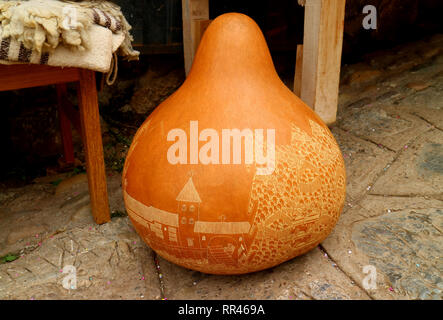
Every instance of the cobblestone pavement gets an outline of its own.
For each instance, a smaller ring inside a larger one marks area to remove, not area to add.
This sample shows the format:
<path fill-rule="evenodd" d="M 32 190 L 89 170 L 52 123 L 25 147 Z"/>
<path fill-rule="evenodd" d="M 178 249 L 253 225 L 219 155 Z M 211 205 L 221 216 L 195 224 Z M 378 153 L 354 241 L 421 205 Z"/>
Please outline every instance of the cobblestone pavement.
<path fill-rule="evenodd" d="M 109 173 L 108 180 L 111 206 L 114 216 L 110 223 L 98 227 L 92 221 L 85 175 L 45 177 L 24 188 L 3 190 L 0 194 L 0 258 L 12 254 L 21 258 L 0 265 L 0 299 L 374 299 L 442 299 L 443 240 L 443 34 L 429 39 L 368 56 L 365 62 L 343 67 L 338 121 L 331 129 L 342 150 L 347 168 L 347 199 L 341 218 L 331 235 L 318 247 L 308 253 L 269 270 L 242 276 L 212 276 L 181 268 L 158 257 L 140 240 L 127 217 L 116 213 L 124 212 L 119 174 Z M 78 283 L 66 282 L 72 270 L 69 266 L 75 266 Z M 376 271 L 376 282 L 367 281 Z M 58 187 L 50 183 L 63 178 Z"/>

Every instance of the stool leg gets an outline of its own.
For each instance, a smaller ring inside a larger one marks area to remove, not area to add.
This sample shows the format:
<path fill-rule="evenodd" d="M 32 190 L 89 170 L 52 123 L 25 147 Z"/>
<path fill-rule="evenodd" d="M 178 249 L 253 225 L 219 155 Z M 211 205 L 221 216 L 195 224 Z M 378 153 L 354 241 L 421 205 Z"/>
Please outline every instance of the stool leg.
<path fill-rule="evenodd" d="M 62 140 L 63 150 L 63 159 L 66 164 L 74 164 L 74 152 L 73 147 L 71 125 L 68 116 L 65 111 L 65 106 L 67 102 L 67 88 L 65 83 L 56 85 L 57 92 L 58 106 L 59 122 L 60 126 L 60 132 Z"/>
<path fill-rule="evenodd" d="M 98 102 L 95 78 L 95 72 L 83 69 L 79 69 L 80 79 L 78 86 L 78 91 L 80 115 L 86 158 L 86 165 L 91 202 L 92 212 L 96 223 L 101 224 L 110 221 L 109 203 L 108 199 L 106 179 L 100 124 Z"/>

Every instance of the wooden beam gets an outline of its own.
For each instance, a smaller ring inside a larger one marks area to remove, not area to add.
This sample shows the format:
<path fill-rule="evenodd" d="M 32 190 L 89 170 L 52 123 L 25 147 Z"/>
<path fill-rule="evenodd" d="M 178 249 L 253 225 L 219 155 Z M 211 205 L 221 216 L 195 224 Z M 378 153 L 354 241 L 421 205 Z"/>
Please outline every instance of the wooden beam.
<path fill-rule="evenodd" d="M 194 56 L 197 51 L 199 45 L 204 33 L 211 22 L 213 20 L 201 19 L 195 19 L 197 20 L 193 20 L 194 28 Z"/>
<path fill-rule="evenodd" d="M 303 45 L 297 45 L 296 60 L 295 72 L 294 83 L 294 93 L 299 97 L 301 96 L 302 78 L 303 55 Z"/>
<path fill-rule="evenodd" d="M 82 126 L 82 133 L 86 158 L 86 164 L 92 212 L 96 223 L 101 224 L 110 221 L 109 203 L 107 189 L 106 177 L 100 123 L 97 93 L 95 78 L 95 73 L 89 70 L 79 69 L 80 79 L 78 86 L 78 98 L 79 102 L 80 118 Z"/>
<path fill-rule="evenodd" d="M 0 65 L 0 91 L 6 91 L 54 84 L 70 82 L 74 82 L 79 80 L 79 73 L 77 68 L 63 68 L 40 65 L 18 64 L 13 65 Z"/>
<path fill-rule="evenodd" d="M 338 95 L 340 71 L 343 36 L 345 5 L 345 0 L 307 0 L 305 6 L 304 40 L 303 47 L 303 59 L 302 78 L 301 99 L 312 108 L 313 108 L 326 124 L 331 124 L 335 122 L 338 102 Z"/>
<path fill-rule="evenodd" d="M 188 74 L 191 68 L 195 53 L 197 39 L 195 38 L 196 32 L 196 23 L 193 22 L 196 20 L 209 20 L 209 0 L 182 0 L 182 8 L 183 30 L 183 44 L 185 67 L 186 74 Z"/>

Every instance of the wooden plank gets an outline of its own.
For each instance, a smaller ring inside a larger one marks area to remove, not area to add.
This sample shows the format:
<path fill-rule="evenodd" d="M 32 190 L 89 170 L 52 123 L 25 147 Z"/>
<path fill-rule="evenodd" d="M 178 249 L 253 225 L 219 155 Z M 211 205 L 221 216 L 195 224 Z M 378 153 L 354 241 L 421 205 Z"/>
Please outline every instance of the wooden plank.
<path fill-rule="evenodd" d="M 336 121 L 340 76 L 344 25 L 345 7 L 346 0 L 338 0 L 330 1 L 323 0 L 322 5 L 319 48 L 319 53 L 318 57 L 319 65 L 317 72 L 317 94 L 315 109 L 321 116 L 327 124 L 331 124 Z"/>
<path fill-rule="evenodd" d="M 105 167 L 103 155 L 103 149 L 100 124 L 97 94 L 95 78 L 95 73 L 91 70 L 79 69 L 80 79 L 78 86 L 78 96 L 80 112 L 80 118 L 82 126 L 82 133 L 85 150 L 89 190 L 91 201 L 91 206 L 95 222 L 101 224 L 110 221 L 109 203 L 107 189 Z"/>
<path fill-rule="evenodd" d="M 79 73 L 77 68 L 63 68 L 40 65 L 20 64 L 14 65 L 0 65 L 0 91 L 4 91 L 48 85 L 69 82 L 74 82 L 79 80 Z"/>
<path fill-rule="evenodd" d="M 305 4 L 304 31 L 303 50 L 302 79 L 302 86 L 300 98 L 310 107 L 315 110 L 315 102 L 316 82 L 317 74 L 318 52 L 318 46 L 321 9 L 321 4 L 322 0 L 308 0 Z"/>
<path fill-rule="evenodd" d="M 185 68 L 186 74 L 188 74 L 191 68 L 197 46 L 196 31 L 196 23 L 193 22 L 199 20 L 209 20 L 209 0 L 182 0 L 182 8 L 183 30 L 183 48 L 184 52 Z"/>
<path fill-rule="evenodd" d="M 338 94 L 343 35 L 345 4 L 345 0 L 307 0 L 305 6 L 305 18 L 304 39 L 301 99 L 316 111 L 326 124 L 331 124 L 335 122 L 338 102 Z"/>
<path fill-rule="evenodd" d="M 194 28 L 194 40 L 195 38 L 194 45 L 194 54 L 196 53 L 202 37 L 212 20 L 202 19 L 195 19 L 197 20 L 193 20 Z"/>
<path fill-rule="evenodd" d="M 303 45 L 297 45 L 296 60 L 295 72 L 294 83 L 294 93 L 299 97 L 301 96 L 302 78 L 303 55 Z"/>
<path fill-rule="evenodd" d="M 74 164 L 74 153 L 72 137 L 71 124 L 67 114 L 65 110 L 65 106 L 67 103 L 67 89 L 66 84 L 56 84 L 57 94 L 58 106 L 58 112 L 61 138 L 63 147 L 63 159 L 66 164 Z"/>

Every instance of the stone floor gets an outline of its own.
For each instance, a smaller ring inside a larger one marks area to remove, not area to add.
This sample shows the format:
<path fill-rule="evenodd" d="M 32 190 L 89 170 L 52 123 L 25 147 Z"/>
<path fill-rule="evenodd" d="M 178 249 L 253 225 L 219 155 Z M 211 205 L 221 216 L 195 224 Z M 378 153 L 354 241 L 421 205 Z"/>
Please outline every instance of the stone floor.
<path fill-rule="evenodd" d="M 94 224 L 91 217 L 86 177 L 82 174 L 75 176 L 63 175 L 40 178 L 25 188 L 3 190 L 0 194 L 0 258 L 11 262 L 0 262 L 0 299 L 442 299 L 443 241 L 443 34 L 425 40 L 368 56 L 363 62 L 343 67 L 338 121 L 331 129 L 342 149 L 347 169 L 347 198 L 343 213 L 333 232 L 321 245 L 308 253 L 269 270 L 243 276 L 220 276 L 206 275 L 176 266 L 158 257 L 141 241 L 124 212 L 119 174 L 110 171 L 107 177 L 113 218 L 111 222 L 100 226 Z M 68 282 L 73 270 L 68 267 L 75 266 L 78 283 Z M 368 275 L 376 275 L 376 282 L 368 281 Z"/>

